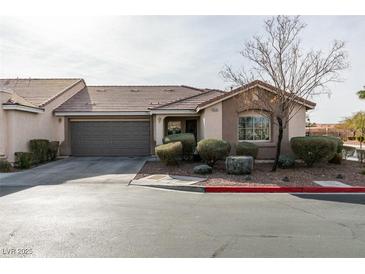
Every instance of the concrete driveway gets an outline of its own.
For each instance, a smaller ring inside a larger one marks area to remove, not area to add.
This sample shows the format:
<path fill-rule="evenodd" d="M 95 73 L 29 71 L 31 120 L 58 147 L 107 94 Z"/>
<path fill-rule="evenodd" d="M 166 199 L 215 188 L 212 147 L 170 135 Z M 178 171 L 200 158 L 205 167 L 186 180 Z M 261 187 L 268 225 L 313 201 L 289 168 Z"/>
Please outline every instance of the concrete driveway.
<path fill-rule="evenodd" d="M 147 158 L 139 157 L 71 157 L 66 159 L 56 161 L 35 168 L 20 172 L 15 173 L 10 175 L 6 173 L 4 177 L 0 177 L 0 186 L 26 186 L 47 185 L 77 183 L 115 183 L 128 184 L 138 172 L 145 162 Z"/>

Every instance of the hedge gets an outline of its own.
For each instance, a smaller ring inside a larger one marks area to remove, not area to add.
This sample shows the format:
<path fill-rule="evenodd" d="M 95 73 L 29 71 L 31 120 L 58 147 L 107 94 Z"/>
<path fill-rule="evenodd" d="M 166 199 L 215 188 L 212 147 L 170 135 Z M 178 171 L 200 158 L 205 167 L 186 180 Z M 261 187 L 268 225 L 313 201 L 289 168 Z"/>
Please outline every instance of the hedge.
<path fill-rule="evenodd" d="M 239 142 L 236 147 L 236 153 L 237 155 L 248 156 L 252 156 L 255 160 L 257 157 L 258 151 L 258 147 L 256 144 L 248 142 Z"/>
<path fill-rule="evenodd" d="M 182 147 L 183 147 L 181 142 L 172 142 L 174 143 L 163 144 L 156 147 L 155 148 L 155 152 L 158 157 L 161 161 L 167 165 L 173 164 L 177 164 L 177 162 L 182 153 Z"/>
<path fill-rule="evenodd" d="M 33 162 L 33 153 L 29 152 L 16 152 L 14 153 L 15 157 L 15 167 L 22 169 L 27 169 L 31 167 Z"/>
<path fill-rule="evenodd" d="M 34 140 L 30 140 L 29 144 L 30 150 L 33 154 L 33 162 L 34 164 L 46 162 L 48 159 L 49 140 L 43 139 L 32 139 Z"/>
<path fill-rule="evenodd" d="M 181 134 L 176 134 L 168 135 L 163 138 L 163 143 L 166 144 L 174 142 L 181 142 L 182 144 L 182 152 L 184 159 L 191 159 L 193 158 L 193 154 L 195 150 L 196 144 L 196 142 L 194 134 L 190 133 L 179 133 Z"/>
<path fill-rule="evenodd" d="M 59 147 L 59 142 L 57 141 L 53 141 L 49 142 L 48 146 L 47 155 L 47 159 L 50 161 L 52 161 L 56 159 L 58 153 Z"/>
<path fill-rule="evenodd" d="M 0 172 L 10 172 L 12 167 L 11 168 L 11 164 L 6 160 L 2 160 L 1 158 L 0 163 Z"/>
<path fill-rule="evenodd" d="M 230 144 L 227 141 L 219 139 L 204 139 L 200 141 L 199 141 L 197 146 L 197 150 L 200 156 L 209 166 L 213 167 L 215 163 L 219 160 L 225 160 L 225 158 L 229 155 L 231 148 Z"/>
<path fill-rule="evenodd" d="M 338 143 L 331 138 L 320 136 L 306 136 L 304 137 L 293 137 L 290 142 L 291 142 L 291 148 L 298 158 L 303 160 L 308 166 L 313 166 L 314 163 L 324 160 L 328 161 L 334 157 L 337 152 Z"/>

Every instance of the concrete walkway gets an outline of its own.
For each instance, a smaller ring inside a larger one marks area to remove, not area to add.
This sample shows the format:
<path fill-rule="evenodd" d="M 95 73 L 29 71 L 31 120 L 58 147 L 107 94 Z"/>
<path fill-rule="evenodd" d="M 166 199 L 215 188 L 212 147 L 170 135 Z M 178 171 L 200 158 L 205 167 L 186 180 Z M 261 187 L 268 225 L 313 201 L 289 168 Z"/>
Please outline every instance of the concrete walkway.
<path fill-rule="evenodd" d="M 65 159 L 56 161 L 34 168 L 25 171 L 13 173 L 9 175 L 0 178 L 0 186 L 25 186 L 48 185 L 71 183 L 109 183 L 128 184 L 143 166 L 147 158 L 143 157 L 72 157 Z"/>
<path fill-rule="evenodd" d="M 199 186 L 195 186 L 194 184 L 205 181 L 206 178 L 186 176 L 182 176 L 162 174 L 156 174 L 145 177 L 135 180 L 130 181 L 130 185 L 144 186 L 161 188 L 179 190 L 189 191 L 204 192 L 204 188 Z"/>

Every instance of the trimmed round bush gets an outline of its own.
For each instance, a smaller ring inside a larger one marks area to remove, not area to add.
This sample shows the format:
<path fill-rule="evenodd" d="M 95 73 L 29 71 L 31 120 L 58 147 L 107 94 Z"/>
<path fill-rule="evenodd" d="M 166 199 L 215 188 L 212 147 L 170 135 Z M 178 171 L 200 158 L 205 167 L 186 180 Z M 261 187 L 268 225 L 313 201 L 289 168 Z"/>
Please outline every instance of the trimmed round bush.
<path fill-rule="evenodd" d="M 29 152 L 16 152 L 14 153 L 15 157 L 15 166 L 18 168 L 23 169 L 27 169 L 31 167 L 33 162 L 33 153 Z"/>
<path fill-rule="evenodd" d="M 49 140 L 43 139 L 32 139 L 34 140 L 30 140 L 29 144 L 30 150 L 33 154 L 33 163 L 37 164 L 38 163 L 42 163 L 47 161 L 48 160 L 48 156 Z"/>
<path fill-rule="evenodd" d="M 255 160 L 257 157 L 258 151 L 258 147 L 256 144 L 248 142 L 239 142 L 236 147 L 236 154 L 240 156 L 252 156 Z"/>
<path fill-rule="evenodd" d="M 177 164 L 178 158 L 181 156 L 182 152 L 182 143 L 180 142 L 173 142 L 175 143 L 171 143 L 160 145 L 156 147 L 155 148 L 155 153 L 161 161 L 162 162 L 166 164 L 166 165 Z"/>
<path fill-rule="evenodd" d="M 196 142 L 194 134 L 190 133 L 179 133 L 181 134 L 176 134 L 168 135 L 163 138 L 163 143 L 166 144 L 174 142 L 181 142 L 183 147 L 183 152 L 184 159 L 191 159 L 193 158 L 193 154 L 195 150 L 196 146 Z"/>
<path fill-rule="evenodd" d="M 10 163 L 6 160 L 0 160 L 0 172 L 10 172 L 12 167 Z"/>
<path fill-rule="evenodd" d="M 285 169 L 292 168 L 295 166 L 295 158 L 293 156 L 287 155 L 280 155 L 279 157 L 278 164 L 279 168 Z"/>
<path fill-rule="evenodd" d="M 301 159 L 305 162 L 308 167 L 313 166 L 314 163 L 319 162 L 323 160 L 327 161 L 333 158 L 337 151 L 337 142 L 329 138 L 321 136 L 307 136 L 303 137 L 293 137 L 290 142 L 291 143 L 291 147 L 293 151 L 299 159 Z"/>
<path fill-rule="evenodd" d="M 231 148 L 230 144 L 226 141 L 219 139 L 204 139 L 200 141 L 199 141 L 197 146 L 197 150 L 200 156 L 209 166 L 213 167 L 215 163 L 219 160 L 225 160 L 225 158 L 229 155 Z"/>
<path fill-rule="evenodd" d="M 208 165 L 202 164 L 204 165 L 199 165 L 194 167 L 193 170 L 194 173 L 203 175 L 207 174 L 211 174 L 212 172 L 212 167 L 211 167 Z"/>

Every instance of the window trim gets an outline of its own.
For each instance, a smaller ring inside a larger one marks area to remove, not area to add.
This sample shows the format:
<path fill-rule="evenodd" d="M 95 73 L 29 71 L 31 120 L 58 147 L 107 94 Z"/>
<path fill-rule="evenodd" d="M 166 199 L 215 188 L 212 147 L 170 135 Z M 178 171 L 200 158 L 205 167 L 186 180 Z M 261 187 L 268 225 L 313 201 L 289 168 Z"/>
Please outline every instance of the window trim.
<path fill-rule="evenodd" d="M 239 114 L 237 122 L 237 138 L 238 142 L 243 142 L 262 143 L 271 143 L 272 141 L 272 120 L 270 115 L 268 114 L 263 114 L 255 112 L 247 112 Z M 268 127 L 269 135 L 269 139 L 267 140 L 241 140 L 240 137 L 240 131 L 239 133 L 240 125 L 240 118 L 242 118 L 243 117 L 264 117 L 268 119 L 269 121 L 269 129 Z"/>

